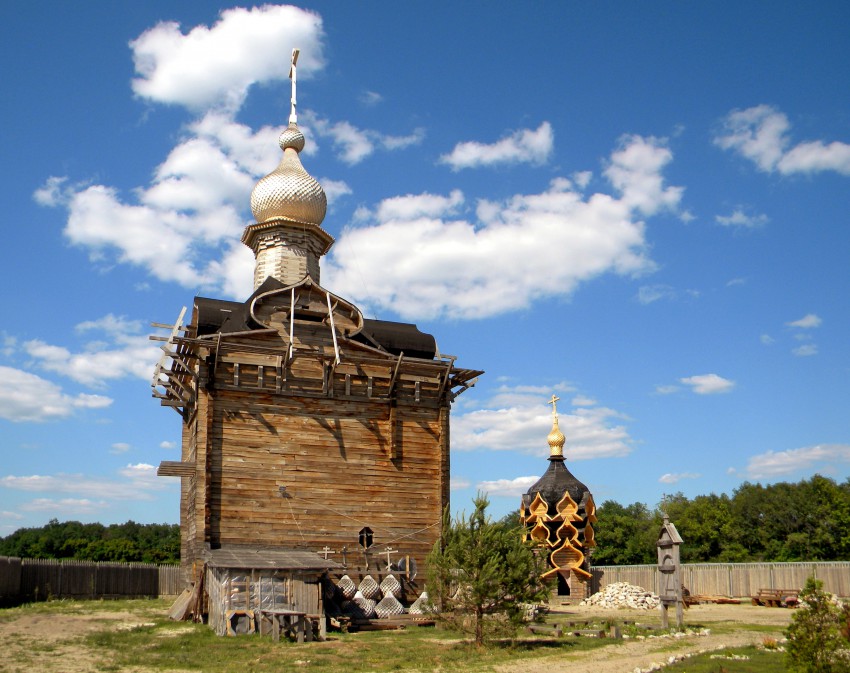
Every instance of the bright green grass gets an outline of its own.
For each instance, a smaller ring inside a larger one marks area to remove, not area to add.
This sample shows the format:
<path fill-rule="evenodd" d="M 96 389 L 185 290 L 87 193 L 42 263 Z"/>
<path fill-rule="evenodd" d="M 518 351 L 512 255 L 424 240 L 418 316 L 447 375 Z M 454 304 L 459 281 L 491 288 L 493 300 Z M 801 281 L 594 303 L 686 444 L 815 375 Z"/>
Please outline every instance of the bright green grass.
<path fill-rule="evenodd" d="M 716 658 L 712 659 L 710 654 L 698 655 L 669 666 L 663 669 L 664 673 L 786 673 L 785 658 L 784 652 L 773 650 L 765 650 L 753 647 L 733 648 L 711 653 L 715 655 L 743 655 L 749 657 L 748 661 L 723 658 Z"/>
<path fill-rule="evenodd" d="M 491 644 L 482 649 L 458 639 L 454 634 L 435 628 L 414 627 L 401 631 L 384 631 L 348 634 L 331 634 L 328 642 L 297 644 L 285 640 L 275 644 L 270 638 L 257 636 L 218 637 L 206 626 L 160 620 L 153 626 L 146 626 L 123 632 L 105 631 L 89 636 L 88 641 L 103 657 L 112 667 L 136 667 L 160 670 L 186 669 L 215 673 L 242 670 L 259 673 L 295 670 L 300 666 L 307 666 L 310 671 L 385 672 L 445 669 L 450 670 L 489 671 L 496 665 L 534 657 L 536 665 L 544 665 L 547 657 L 608 646 L 617 646 L 610 641 L 591 639 L 564 639 L 524 638 L 520 641 Z"/>

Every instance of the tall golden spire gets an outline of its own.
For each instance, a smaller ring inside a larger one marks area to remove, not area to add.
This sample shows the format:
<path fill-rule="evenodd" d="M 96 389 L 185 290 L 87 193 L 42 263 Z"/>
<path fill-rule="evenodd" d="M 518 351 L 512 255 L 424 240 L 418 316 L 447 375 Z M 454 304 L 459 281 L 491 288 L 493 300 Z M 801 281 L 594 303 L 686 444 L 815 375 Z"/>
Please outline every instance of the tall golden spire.
<path fill-rule="evenodd" d="M 558 422 L 558 416 L 556 406 L 556 402 L 560 399 L 553 394 L 551 399 L 548 403 L 552 405 L 553 426 L 547 438 L 550 449 L 550 455 L 549 459 L 564 460 L 563 450 L 565 443 L 565 436 L 560 430 Z"/>
<path fill-rule="evenodd" d="M 319 258 L 329 250 L 335 239 L 320 226 L 327 212 L 327 197 L 321 185 L 304 169 L 299 156 L 305 145 L 305 137 L 297 126 L 296 103 L 296 66 L 299 50 L 293 49 L 291 62 L 290 77 L 292 81 L 291 106 L 288 126 L 280 135 L 279 142 L 283 155 L 277 168 L 257 182 L 251 194 L 251 207 L 256 223 L 245 227 L 242 240 L 255 254 L 254 290 L 270 276 L 288 285 L 296 282 L 309 275 L 319 283 Z"/>

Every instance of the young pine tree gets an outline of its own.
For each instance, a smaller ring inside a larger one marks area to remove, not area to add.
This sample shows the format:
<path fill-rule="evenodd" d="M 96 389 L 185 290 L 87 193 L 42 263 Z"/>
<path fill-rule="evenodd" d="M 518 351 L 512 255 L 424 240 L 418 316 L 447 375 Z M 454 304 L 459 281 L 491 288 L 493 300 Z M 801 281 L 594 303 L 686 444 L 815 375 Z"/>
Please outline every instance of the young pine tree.
<path fill-rule="evenodd" d="M 512 632 L 527 619 L 526 604 L 540 602 L 548 593 L 540 577 L 544 567 L 528 543 L 523 542 L 521 530 L 491 521 L 485 512 L 490 501 L 480 493 L 473 501 L 475 509 L 469 517 L 461 515 L 453 521 L 447 510 L 444 514 L 442 539 L 438 540 L 428 558 L 428 590 L 431 601 L 439 610 L 439 618 L 449 626 L 473 635 L 476 645 L 483 645 L 485 638 L 499 632 Z"/>

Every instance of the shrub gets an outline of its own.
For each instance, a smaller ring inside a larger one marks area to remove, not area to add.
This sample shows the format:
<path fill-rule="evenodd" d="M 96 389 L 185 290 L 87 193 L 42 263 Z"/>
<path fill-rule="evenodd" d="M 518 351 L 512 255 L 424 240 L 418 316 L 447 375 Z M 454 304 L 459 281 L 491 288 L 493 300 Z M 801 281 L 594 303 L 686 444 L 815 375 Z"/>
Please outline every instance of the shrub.
<path fill-rule="evenodd" d="M 850 673 L 850 661 L 847 656 L 850 643 L 842 634 L 841 630 L 844 611 L 841 606 L 834 601 L 832 595 L 822 591 L 823 582 L 810 577 L 807 581 L 800 595 L 801 604 L 795 613 L 786 632 L 788 642 L 786 648 L 788 666 L 790 670 L 802 673 Z"/>

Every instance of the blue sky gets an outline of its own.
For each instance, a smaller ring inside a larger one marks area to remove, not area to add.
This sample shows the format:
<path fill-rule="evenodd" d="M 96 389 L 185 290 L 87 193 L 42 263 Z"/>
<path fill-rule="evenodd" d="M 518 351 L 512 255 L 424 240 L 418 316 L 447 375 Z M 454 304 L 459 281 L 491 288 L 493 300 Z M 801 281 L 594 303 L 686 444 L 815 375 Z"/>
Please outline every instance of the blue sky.
<path fill-rule="evenodd" d="M 289 115 L 289 52 L 299 46 L 299 124 L 309 141 L 301 161 L 325 187 L 331 204 L 323 226 L 338 240 L 322 265 L 322 285 L 359 305 L 368 317 L 415 322 L 462 366 L 487 370 L 475 388 L 456 399 L 452 414 L 453 506 L 464 509 L 477 489 L 490 492 L 493 515 L 506 514 L 547 466 L 550 396 L 557 393 L 569 467 L 602 500 L 655 505 L 665 493 L 730 493 L 745 480 L 767 483 L 824 474 L 842 482 L 850 475 L 850 266 L 850 52 L 848 3 L 522 3 L 366 2 L 229 8 L 202 2 L 0 4 L 3 247 L 0 256 L 4 302 L 0 324 L 0 534 L 56 519 L 167 522 L 178 518 L 178 480 L 155 477 L 155 465 L 179 458 L 180 418 L 149 396 L 156 351 L 150 322 L 171 323 L 195 295 L 242 300 L 252 290 L 252 253 L 239 242 L 253 185 L 279 162 L 276 137 Z"/>

